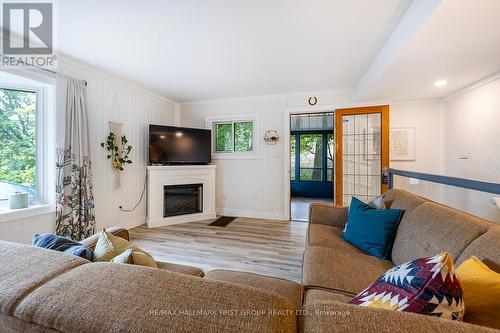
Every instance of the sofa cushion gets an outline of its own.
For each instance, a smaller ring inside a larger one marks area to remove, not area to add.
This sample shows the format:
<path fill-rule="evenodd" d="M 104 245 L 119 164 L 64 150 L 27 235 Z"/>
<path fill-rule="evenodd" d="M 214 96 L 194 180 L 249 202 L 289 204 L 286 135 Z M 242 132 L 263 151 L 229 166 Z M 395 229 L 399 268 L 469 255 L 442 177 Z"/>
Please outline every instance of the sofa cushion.
<path fill-rule="evenodd" d="M 463 296 L 466 307 L 466 312 L 464 320 L 468 322 L 500 329 L 500 318 L 499 314 L 500 308 L 500 274 L 492 270 L 476 257 L 472 257 L 461 264 L 456 270 L 456 274 L 458 275 L 463 292 Z"/>
<path fill-rule="evenodd" d="M 286 299 L 293 305 L 294 309 L 299 309 L 302 303 L 303 289 L 301 285 L 285 279 L 270 277 L 252 273 L 223 270 L 214 270 L 209 272 L 205 275 L 205 279 L 210 279 L 229 282 L 248 286 L 265 290 L 272 293 L 282 296 Z"/>
<path fill-rule="evenodd" d="M 115 257 L 119 255 L 129 249 L 132 249 L 136 252 L 141 252 L 150 257 L 149 263 L 154 262 L 154 258 L 148 253 L 127 240 L 121 237 L 112 234 L 103 229 L 104 230 L 99 233 L 99 237 L 95 246 L 94 250 L 93 261 L 111 261 Z"/>
<path fill-rule="evenodd" d="M 420 205 L 416 208 L 407 216 L 403 218 L 398 228 L 392 252 L 392 261 L 397 265 L 420 258 L 428 257 L 443 252 L 449 252 L 455 261 L 468 245 L 475 239 L 487 231 L 487 223 L 483 220 L 451 208 L 431 202 L 427 202 Z"/>
<path fill-rule="evenodd" d="M 113 263 L 128 264 L 137 265 L 150 267 L 157 268 L 158 266 L 155 260 L 150 256 L 142 252 L 135 251 L 131 248 L 126 250 L 109 261 Z"/>
<path fill-rule="evenodd" d="M 313 246 L 327 247 L 339 249 L 343 250 L 344 253 L 359 254 L 363 253 L 361 250 L 347 242 L 343 238 L 343 229 L 339 227 L 335 227 L 319 224 L 309 224 L 307 231 L 307 239 L 308 245 Z"/>
<path fill-rule="evenodd" d="M 384 202 L 387 208 L 396 209 L 401 209 L 405 211 L 405 216 L 409 215 L 409 213 L 423 203 L 430 201 L 406 191 L 397 189 L 392 189 L 385 192 L 382 196 Z"/>
<path fill-rule="evenodd" d="M 387 260 L 383 260 L 362 253 L 354 255 L 349 254 L 340 249 L 311 246 L 306 248 L 304 253 L 303 268 L 303 286 L 307 289 L 315 288 L 320 289 L 328 289 L 354 296 L 360 292 L 373 282 L 383 273 L 393 266 L 392 262 Z"/>
<path fill-rule="evenodd" d="M 142 266 L 110 264 L 104 261 L 80 266 L 54 278 L 34 290 L 21 301 L 15 310 L 14 316 L 20 319 L 64 332 L 239 332 L 296 332 L 296 317 L 292 307 L 288 301 L 267 291 L 231 283 L 200 278 Z M 266 310 L 262 315 L 242 315 L 251 309 Z M 270 314 L 267 310 L 278 309 L 291 313 Z M 222 310 L 235 311 L 230 313 Z"/>
<path fill-rule="evenodd" d="M 51 329 L 45 328 L 44 326 L 38 325 L 18 319 L 14 317 L 6 315 L 0 313 L 0 332 L 5 333 L 58 333 L 58 331 Z"/>
<path fill-rule="evenodd" d="M 32 239 L 33 246 L 67 253 L 68 254 L 80 257 L 88 260 L 92 260 L 93 255 L 93 251 L 89 247 L 85 246 L 78 242 L 67 238 L 50 233 L 46 233 L 42 234 L 35 234 Z"/>
<path fill-rule="evenodd" d="M 348 214 L 348 222 L 345 229 L 344 235 L 344 239 L 368 254 L 383 259 L 388 259 L 394 238 L 394 234 L 404 212 L 403 210 L 397 209 L 379 209 L 373 208 L 353 196 L 351 202 Z"/>
<path fill-rule="evenodd" d="M 19 301 L 33 290 L 52 278 L 76 267 L 90 262 L 85 259 L 64 253 L 46 249 L 38 248 L 32 246 L 8 242 L 4 241 L 0 241 L 0 275 L 0 312 L 6 314 L 11 314 Z"/>
<path fill-rule="evenodd" d="M 461 286 L 453 265 L 453 260 L 446 251 L 436 256 L 418 259 L 392 268 L 383 274 L 372 284 L 353 299 L 349 303 L 372 308 L 383 308 L 389 310 L 410 312 L 456 320 L 462 320 L 464 313 L 464 305 Z"/>
<path fill-rule="evenodd" d="M 500 226 L 496 225 L 490 225 L 488 231 L 477 238 L 470 243 L 461 254 L 456 262 L 458 266 L 464 261 L 473 256 L 475 256 L 491 268 L 500 273 L 500 250 Z"/>
<path fill-rule="evenodd" d="M 196 267 L 185 265 L 172 263 L 157 261 L 156 263 L 159 269 L 162 269 L 170 271 L 193 276 L 202 277 L 204 276 L 204 272 L 200 269 Z"/>
<path fill-rule="evenodd" d="M 304 299 L 304 305 L 306 305 L 315 302 L 333 301 L 346 303 L 350 301 L 352 297 L 346 295 L 328 291 L 316 289 L 311 289 L 306 292 Z"/>
<path fill-rule="evenodd" d="M 498 330 L 457 321 L 446 320 L 439 318 L 404 312 L 394 311 L 389 311 L 381 309 L 361 307 L 356 305 L 329 301 L 331 302 L 318 302 L 307 304 L 302 309 L 310 315 L 299 316 L 299 333 L 306 332 L 328 333 L 333 332 L 342 332 L 371 333 L 375 332 L 424 333 L 448 332 L 459 333 L 498 333 Z"/>
<path fill-rule="evenodd" d="M 348 207 L 343 207 L 335 206 L 331 204 L 321 203 L 311 203 L 309 211 L 309 222 L 312 224 L 321 224 L 338 227 L 344 227 L 347 221 L 347 217 Z"/>

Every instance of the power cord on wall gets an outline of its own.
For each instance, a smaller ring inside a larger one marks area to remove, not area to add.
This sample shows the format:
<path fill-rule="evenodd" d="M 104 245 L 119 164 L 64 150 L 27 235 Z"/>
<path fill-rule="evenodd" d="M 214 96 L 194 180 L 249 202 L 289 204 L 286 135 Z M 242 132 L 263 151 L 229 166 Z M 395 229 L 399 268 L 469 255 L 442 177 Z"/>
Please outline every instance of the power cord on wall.
<path fill-rule="evenodd" d="M 137 203 L 132 209 L 124 209 L 122 205 L 119 206 L 119 209 L 124 212 L 133 212 L 139 205 L 142 201 L 144 196 L 147 185 L 147 181 L 148 177 L 147 172 L 146 175 L 142 192 L 138 202 Z"/>

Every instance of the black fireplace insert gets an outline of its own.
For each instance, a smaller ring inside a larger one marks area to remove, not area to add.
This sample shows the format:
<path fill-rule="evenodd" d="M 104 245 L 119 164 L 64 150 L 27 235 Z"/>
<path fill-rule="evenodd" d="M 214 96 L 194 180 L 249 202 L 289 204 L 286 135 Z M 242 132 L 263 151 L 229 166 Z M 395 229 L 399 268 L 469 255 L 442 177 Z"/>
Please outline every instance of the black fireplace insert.
<path fill-rule="evenodd" d="M 202 213 L 203 211 L 203 184 L 185 184 L 181 185 L 170 185 L 164 186 L 164 210 L 163 217 L 169 217 L 189 214 Z"/>

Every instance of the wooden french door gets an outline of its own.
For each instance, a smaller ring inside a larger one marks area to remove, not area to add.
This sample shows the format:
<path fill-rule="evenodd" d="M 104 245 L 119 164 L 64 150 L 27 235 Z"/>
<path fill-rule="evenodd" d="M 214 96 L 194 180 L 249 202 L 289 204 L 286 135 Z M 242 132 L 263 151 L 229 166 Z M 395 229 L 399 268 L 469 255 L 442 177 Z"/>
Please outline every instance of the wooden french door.
<path fill-rule="evenodd" d="M 353 195 L 367 201 L 377 197 L 388 189 L 387 184 L 383 183 L 382 170 L 389 167 L 389 105 L 337 109 L 335 113 L 335 143 L 336 147 L 335 166 L 335 204 L 341 206 L 349 205 Z"/>

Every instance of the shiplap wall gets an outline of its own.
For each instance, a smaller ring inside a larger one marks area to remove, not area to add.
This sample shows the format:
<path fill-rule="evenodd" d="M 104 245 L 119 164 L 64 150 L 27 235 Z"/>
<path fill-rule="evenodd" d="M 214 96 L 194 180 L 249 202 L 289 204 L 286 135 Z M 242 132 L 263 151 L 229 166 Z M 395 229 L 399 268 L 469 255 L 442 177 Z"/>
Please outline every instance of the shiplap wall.
<path fill-rule="evenodd" d="M 118 207 L 122 205 L 126 208 L 134 207 L 139 198 L 145 182 L 147 155 L 147 146 L 148 124 L 154 124 L 175 125 L 175 103 L 162 97 L 113 77 L 77 64 L 63 61 L 59 66 L 59 71 L 69 76 L 80 79 L 84 79 L 88 82 L 87 91 L 91 154 L 93 173 L 96 221 L 98 229 L 111 226 L 131 226 L 144 223 L 146 212 L 146 203 L 144 199 L 134 212 L 126 213 L 120 211 Z M 111 166 L 110 161 L 106 159 L 106 152 L 100 145 L 106 138 L 109 132 L 108 121 L 113 121 L 123 123 L 122 134 L 126 135 L 129 142 L 133 147 L 130 157 L 134 164 L 125 166 L 125 171 L 121 173 L 121 189 L 114 189 L 115 173 Z"/>
<path fill-rule="evenodd" d="M 110 226 L 120 226 L 129 227 L 144 223 L 146 212 L 146 205 L 145 198 L 135 211 L 130 213 L 121 212 L 117 206 L 122 205 L 126 208 L 133 207 L 138 200 L 144 185 L 146 170 L 148 125 L 152 123 L 157 124 L 174 125 L 176 121 L 176 104 L 169 100 L 119 78 L 96 69 L 74 61 L 61 59 L 59 63 L 59 72 L 78 79 L 85 79 L 88 83 L 87 90 L 88 110 L 95 205 L 96 222 L 98 230 Z M 114 189 L 114 173 L 106 156 L 106 152 L 99 144 L 105 140 L 109 130 L 108 121 L 115 121 L 123 123 L 122 133 L 126 135 L 130 143 L 133 147 L 131 157 L 133 164 L 127 166 L 121 176 L 121 189 Z M 54 212 L 34 217 L 0 223 L 0 239 L 30 244 L 33 233 L 54 232 L 55 218 Z M 116 96 L 115 101 L 113 106 L 113 96 Z"/>

